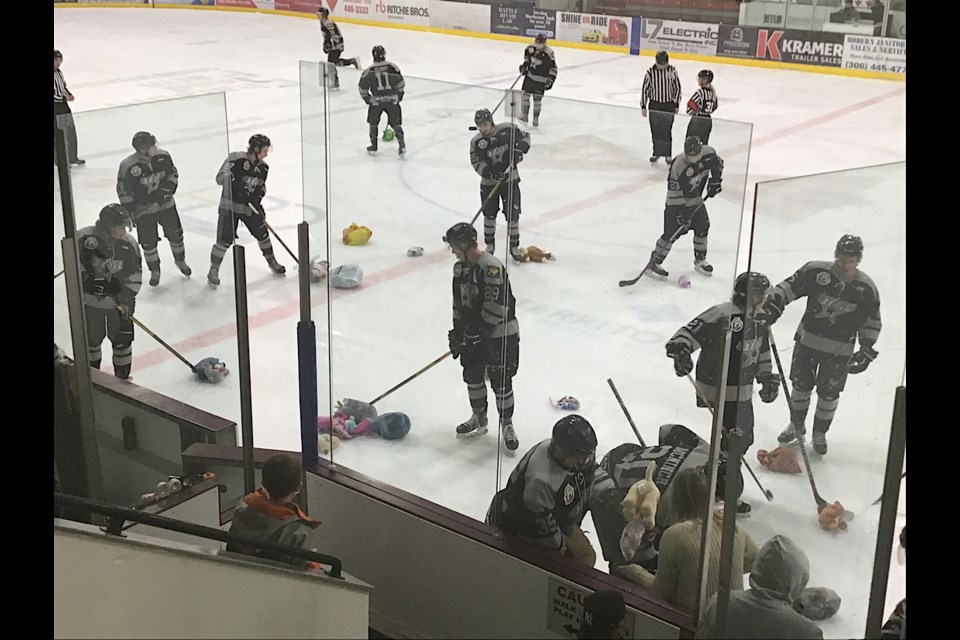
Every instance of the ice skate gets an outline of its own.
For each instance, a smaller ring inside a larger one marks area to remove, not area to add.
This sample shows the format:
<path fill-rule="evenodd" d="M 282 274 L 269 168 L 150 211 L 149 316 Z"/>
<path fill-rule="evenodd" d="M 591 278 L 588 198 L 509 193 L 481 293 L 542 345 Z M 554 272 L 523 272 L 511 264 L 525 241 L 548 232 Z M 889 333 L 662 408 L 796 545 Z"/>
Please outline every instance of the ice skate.
<path fill-rule="evenodd" d="M 405 157 L 404 156 L 406 151 L 406 147 L 404 143 L 401 142 L 400 144 L 399 142 L 398 155 L 401 158 Z"/>
<path fill-rule="evenodd" d="M 377 154 L 376 153 L 378 148 L 376 144 L 370 144 L 366 149 L 368 153 L 368 154 L 372 156 Z"/>
<path fill-rule="evenodd" d="M 468 420 L 460 424 L 456 429 L 457 438 L 468 438 L 486 434 L 488 431 L 488 421 L 486 413 L 477 414 L 475 412 Z"/>
<path fill-rule="evenodd" d="M 157 286 L 160 281 L 160 272 L 159 268 L 155 270 L 150 269 L 151 274 L 149 282 L 150 286 Z"/>
<path fill-rule="evenodd" d="M 210 287 L 215 288 L 219 287 L 220 281 L 218 271 L 218 269 L 214 267 L 211 267 L 208 273 L 207 277 L 207 281 Z"/>
<path fill-rule="evenodd" d="M 537 127 L 539 126 L 539 120 L 537 116 L 534 116 L 534 117 L 532 121 L 532 126 L 536 128 Z"/>
<path fill-rule="evenodd" d="M 184 260 L 176 260 L 175 264 L 184 276 L 190 277 L 192 274 L 192 270 L 187 264 Z"/>
<path fill-rule="evenodd" d="M 645 271 L 652 277 L 661 280 L 665 280 L 669 277 L 669 273 L 658 264 L 654 263 Z"/>
<path fill-rule="evenodd" d="M 486 243 L 485 251 L 491 255 L 494 255 L 495 249 L 495 243 Z"/>
<path fill-rule="evenodd" d="M 529 124 L 529 120 L 527 115 L 521 115 L 518 119 L 518 121 L 526 125 Z"/>
<path fill-rule="evenodd" d="M 510 249 L 510 253 L 511 257 L 514 261 L 518 263 L 522 262 L 522 250 L 518 247 L 514 247 Z"/>
<path fill-rule="evenodd" d="M 812 443 L 815 452 L 820 455 L 825 455 L 827 452 L 827 443 L 825 435 L 825 432 L 814 430 L 812 434 Z"/>
<path fill-rule="evenodd" d="M 695 260 L 694 266 L 696 271 L 708 277 L 713 275 L 713 267 L 705 258 L 700 260 Z"/>
<path fill-rule="evenodd" d="M 778 442 L 785 444 L 791 443 L 804 435 L 805 435 L 805 428 L 801 426 L 798 430 L 792 422 L 778 437 Z"/>
<path fill-rule="evenodd" d="M 736 507 L 736 511 L 738 516 L 744 515 L 748 515 L 752 510 L 752 505 L 745 501 L 739 501 Z"/>
<path fill-rule="evenodd" d="M 649 158 L 649 162 L 652 164 L 656 164 L 658 160 L 659 156 L 654 155 Z"/>
<path fill-rule="evenodd" d="M 272 256 L 267 259 L 268 265 L 273 273 L 279 276 L 285 276 L 286 272 L 286 268 L 278 262 L 274 256 Z"/>
<path fill-rule="evenodd" d="M 518 449 L 519 443 L 512 423 L 505 423 L 502 430 L 504 442 L 509 451 L 514 451 Z"/>

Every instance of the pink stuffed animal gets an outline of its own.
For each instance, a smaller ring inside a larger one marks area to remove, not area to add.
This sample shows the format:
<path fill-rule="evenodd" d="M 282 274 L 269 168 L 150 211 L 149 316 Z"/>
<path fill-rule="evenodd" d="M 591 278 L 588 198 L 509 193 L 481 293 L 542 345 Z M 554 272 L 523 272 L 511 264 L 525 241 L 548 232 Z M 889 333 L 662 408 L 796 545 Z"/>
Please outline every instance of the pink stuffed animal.
<path fill-rule="evenodd" d="M 318 416 L 318 430 L 322 433 L 332 433 L 342 440 L 351 439 L 357 436 L 366 435 L 370 434 L 371 420 L 366 418 L 359 423 L 355 422 L 352 416 L 338 411 L 332 418 L 328 416 Z"/>

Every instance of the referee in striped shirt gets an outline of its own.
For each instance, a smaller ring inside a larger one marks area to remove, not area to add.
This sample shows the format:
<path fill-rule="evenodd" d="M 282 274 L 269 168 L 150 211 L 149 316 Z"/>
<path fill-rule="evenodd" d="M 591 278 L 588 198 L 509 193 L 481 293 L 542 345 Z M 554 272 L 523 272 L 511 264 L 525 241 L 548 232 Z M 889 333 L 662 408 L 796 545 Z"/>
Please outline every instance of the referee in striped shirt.
<path fill-rule="evenodd" d="M 74 96 L 68 89 L 61 71 L 62 55 L 60 51 L 54 49 L 54 119 L 55 131 L 61 124 L 66 136 L 67 148 L 70 165 L 85 165 L 85 160 L 78 158 L 78 146 L 76 130 L 71 110 L 67 103 L 74 100 Z"/>
<path fill-rule="evenodd" d="M 691 116 L 686 135 L 688 138 L 692 136 L 698 137 L 704 145 L 709 144 L 709 137 L 712 130 L 712 115 L 718 107 L 717 95 L 712 85 L 714 75 L 711 70 L 705 69 L 698 72 L 698 81 L 699 87 L 687 103 L 687 114 Z"/>
<path fill-rule="evenodd" d="M 674 114 L 678 113 L 681 96 L 681 88 L 678 71 L 669 63 L 669 57 L 666 51 L 661 50 L 656 53 L 655 59 L 656 63 L 648 69 L 643 82 L 641 100 L 641 114 L 646 118 L 648 107 L 651 133 L 653 141 L 653 153 L 649 160 L 655 164 L 660 156 L 668 161 L 672 156 L 672 129 Z"/>

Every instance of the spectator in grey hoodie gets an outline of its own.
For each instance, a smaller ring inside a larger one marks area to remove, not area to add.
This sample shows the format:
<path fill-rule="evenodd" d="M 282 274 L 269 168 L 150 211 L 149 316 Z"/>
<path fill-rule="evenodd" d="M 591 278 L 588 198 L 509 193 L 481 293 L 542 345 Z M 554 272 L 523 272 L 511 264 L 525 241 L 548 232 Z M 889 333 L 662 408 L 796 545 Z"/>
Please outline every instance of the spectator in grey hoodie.
<path fill-rule="evenodd" d="M 809 563 L 806 555 L 794 542 L 785 536 L 776 535 L 762 546 L 752 566 L 749 581 L 751 589 L 744 591 L 732 591 L 730 596 L 725 636 L 720 636 L 720 630 L 716 627 L 717 595 L 711 598 L 704 611 L 697 638 L 791 639 L 811 639 L 822 640 L 823 634 L 818 626 L 793 609 L 792 604 L 805 587 L 809 579 Z"/>

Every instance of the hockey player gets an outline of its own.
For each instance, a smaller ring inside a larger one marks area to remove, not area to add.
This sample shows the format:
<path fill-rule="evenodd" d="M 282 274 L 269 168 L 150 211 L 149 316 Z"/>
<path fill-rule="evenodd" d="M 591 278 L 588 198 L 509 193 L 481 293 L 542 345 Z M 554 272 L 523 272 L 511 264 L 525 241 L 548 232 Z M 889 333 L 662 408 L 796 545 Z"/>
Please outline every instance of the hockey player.
<path fill-rule="evenodd" d="M 316 13 L 321 24 L 323 39 L 323 52 L 327 54 L 327 62 L 333 64 L 334 88 L 339 89 L 339 76 L 336 67 L 353 65 L 356 69 L 360 68 L 359 59 L 355 57 L 341 61 L 341 56 L 344 51 L 344 39 L 338 26 L 329 16 L 329 10 L 321 6 Z"/>
<path fill-rule="evenodd" d="M 360 95 L 368 107 L 367 122 L 369 126 L 369 136 L 371 144 L 367 148 L 368 153 L 373 154 L 378 150 L 378 129 L 382 114 L 387 113 L 388 125 L 394 129 L 398 146 L 398 154 L 402 157 L 406 151 L 404 132 L 402 125 L 402 111 L 400 103 L 404 97 L 405 81 L 399 68 L 394 63 L 385 61 L 386 53 L 384 47 L 378 45 L 372 48 L 374 63 L 362 72 L 359 84 Z"/>
<path fill-rule="evenodd" d="M 160 259 L 157 247 L 159 242 L 158 223 L 163 229 L 164 235 L 170 243 L 176 266 L 186 276 L 190 276 L 192 271 L 185 261 L 184 234 L 174 198 L 178 185 L 178 172 L 169 153 L 157 146 L 156 137 L 148 132 L 140 131 L 134 135 L 132 142 L 135 152 L 122 161 L 119 168 L 117 183 L 117 192 L 120 204 L 131 214 L 137 230 L 137 235 L 147 266 L 151 273 L 149 284 L 156 287 L 160 281 Z"/>
<path fill-rule="evenodd" d="M 110 204 L 102 209 L 96 224 L 78 230 L 77 237 L 87 330 L 88 350 L 91 366 L 99 370 L 101 362 L 101 342 L 108 337 L 112 345 L 112 357 L 115 376 L 122 379 L 129 378 L 132 363 L 133 317 L 136 296 L 141 288 L 142 266 L 141 253 L 136 241 L 128 232 L 133 226 L 129 213 L 119 204 Z"/>
<path fill-rule="evenodd" d="M 724 401 L 722 450 L 727 451 L 727 431 L 738 428 L 743 436 L 741 456 L 747 453 L 754 440 L 754 414 L 752 400 L 754 379 L 761 385 L 760 396 L 763 403 L 771 403 L 777 399 L 781 379 L 772 370 L 767 323 L 754 321 L 755 316 L 762 307 L 770 287 L 770 281 L 765 275 L 755 272 L 744 272 L 736 278 L 732 299 L 709 308 L 677 331 L 666 344 L 666 353 L 674 362 L 676 376 L 687 376 L 694 368 L 691 353 L 701 350 L 696 369 L 696 397 L 698 406 L 716 409 L 720 401 Z M 720 385 L 728 329 L 731 333 L 730 351 L 726 385 L 721 393 Z M 741 512 L 749 510 L 749 506 L 742 506 Z"/>
<path fill-rule="evenodd" d="M 231 152 L 226 159 L 216 177 L 216 183 L 222 186 L 216 242 L 211 251 L 211 264 L 207 278 L 209 285 L 215 288 L 220 284 L 219 269 L 227 250 L 234 242 L 240 220 L 255 238 L 271 270 L 278 276 L 286 275 L 285 267 L 277 262 L 266 224 L 262 201 L 266 191 L 265 183 L 267 179 L 269 167 L 265 161 L 271 146 L 270 138 L 262 134 L 255 134 L 249 140 L 247 152 Z"/>
<path fill-rule="evenodd" d="M 834 417 L 848 374 L 861 374 L 878 355 L 874 347 L 881 330 L 880 302 L 877 288 L 872 279 L 858 268 L 863 255 L 864 244 L 860 237 L 846 234 L 836 243 L 834 261 L 810 261 L 776 287 L 760 319 L 771 323 L 776 321 L 788 304 L 801 297 L 807 297 L 806 308 L 796 332 L 790 372 L 792 387 L 791 423 L 777 438 L 782 443 L 788 443 L 806 434 L 805 423 L 812 393 L 816 386 L 818 398 L 813 424 L 813 448 L 820 456 L 827 452 L 826 434 Z M 858 339 L 859 351 L 854 351 Z"/>
<path fill-rule="evenodd" d="M 471 417 L 456 428 L 458 438 L 478 436 L 487 432 L 487 393 L 484 374 L 488 374 L 495 396 L 505 445 L 512 452 L 520 446 L 513 426 L 514 400 L 512 381 L 519 367 L 519 326 L 515 312 L 516 302 L 505 267 L 496 257 L 479 250 L 476 229 L 468 223 L 456 223 L 446 233 L 444 239 L 458 259 L 453 268 L 453 329 L 448 333 L 449 347 L 455 359 L 459 357 L 472 411 Z"/>
<path fill-rule="evenodd" d="M 524 81 L 522 87 L 522 108 L 520 121 L 527 125 L 530 108 L 530 99 L 533 98 L 533 128 L 538 126 L 542 100 L 545 92 L 552 88 L 557 76 L 557 67 L 553 50 L 546 43 L 547 39 L 545 34 L 539 33 L 535 38 L 534 44 L 526 47 L 524 54 L 524 61 L 519 68 L 520 73 L 524 75 Z"/>
<path fill-rule="evenodd" d="M 588 507 L 589 490 L 596 470 L 595 451 L 597 444 L 596 433 L 588 421 L 580 415 L 567 415 L 554 425 L 551 438 L 544 440 L 533 447 L 525 454 L 511 474 L 505 488 L 496 493 L 487 512 L 486 522 L 502 530 L 539 545 L 558 551 L 582 564 L 593 567 L 596 561 L 596 554 L 580 527 Z"/>
<path fill-rule="evenodd" d="M 669 160 L 672 155 L 672 128 L 675 115 L 678 111 L 682 93 L 678 72 L 669 62 L 669 54 L 665 51 L 658 51 L 655 56 L 655 64 L 648 69 L 643 80 L 641 96 L 641 115 L 647 118 L 649 109 L 649 121 L 653 146 L 653 153 L 649 159 L 650 163 L 656 163 L 659 157 Z"/>
<path fill-rule="evenodd" d="M 712 115 L 718 107 L 717 95 L 712 85 L 714 75 L 712 71 L 705 69 L 698 72 L 698 89 L 688 101 L 687 106 L 687 114 L 691 116 L 686 133 L 687 137 L 694 136 L 699 138 L 704 145 L 709 144 L 709 137 L 712 130 Z"/>
<path fill-rule="evenodd" d="M 705 145 L 696 137 L 688 137 L 684 143 L 684 153 L 677 156 L 671 161 L 668 177 L 668 186 L 664 218 L 664 230 L 652 253 L 649 271 L 651 276 L 664 281 L 670 274 L 661 266 L 678 237 L 684 235 L 692 228 L 694 232 L 694 264 L 697 271 L 706 276 L 712 276 L 714 267 L 706 260 L 708 235 L 710 224 L 708 214 L 702 194 L 706 186 L 706 199 L 722 192 L 723 161 L 712 147 Z"/>
<path fill-rule="evenodd" d="M 508 227 L 510 255 L 515 261 L 520 262 L 519 218 L 521 211 L 520 177 L 516 166 L 530 150 L 530 135 L 513 124 L 494 124 L 491 112 L 487 109 L 480 109 L 475 114 L 475 123 L 479 132 L 470 142 L 470 160 L 475 170 L 481 177 L 480 193 L 484 220 L 484 235 L 487 253 L 493 254 L 495 246 L 496 218 L 502 204 Z"/>

